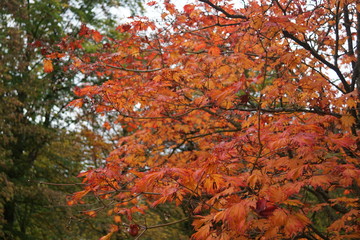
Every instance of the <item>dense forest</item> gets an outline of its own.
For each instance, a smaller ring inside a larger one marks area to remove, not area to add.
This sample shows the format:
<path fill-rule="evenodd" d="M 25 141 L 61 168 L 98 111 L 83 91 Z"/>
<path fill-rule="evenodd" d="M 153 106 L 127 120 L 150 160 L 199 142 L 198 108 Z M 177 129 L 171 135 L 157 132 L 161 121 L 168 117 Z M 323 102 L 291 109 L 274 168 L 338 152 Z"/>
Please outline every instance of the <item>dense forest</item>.
<path fill-rule="evenodd" d="M 331 240 L 360 238 L 360 59 L 360 5 L 357 0 L 189 0 L 181 4 L 175 1 L 46 0 L 24 1 L 9 0 L 0 3 L 1 30 L 0 35 L 0 238 L 5 240 L 40 239 L 192 239 L 196 240 L 287 239 Z M 129 11 L 130 18 L 118 21 L 119 11 Z M 160 17 L 143 17 L 146 10 L 157 11 Z"/>
<path fill-rule="evenodd" d="M 77 112 L 71 112 L 66 106 L 74 97 L 72 90 L 74 86 L 80 82 L 89 81 L 86 77 L 77 76 L 75 72 L 64 73 L 58 65 L 51 73 L 43 72 L 43 60 L 66 35 L 76 36 L 82 24 L 88 24 L 110 34 L 116 27 L 116 19 L 110 10 L 123 11 L 127 9 L 134 14 L 143 12 L 142 4 L 138 1 L 82 0 L 78 1 L 58 0 L 41 0 L 29 1 L 8 0 L 0 2 L 0 190 L 0 239 L 12 240 L 19 239 L 98 239 L 94 236 L 104 234 L 109 230 L 105 219 L 91 222 L 81 214 L 82 209 L 67 206 L 66 197 L 79 189 L 79 180 L 76 176 L 90 165 L 99 167 L 112 147 L 110 143 L 104 143 L 101 133 L 97 134 L 98 124 L 96 118 L 88 112 L 79 117 Z"/>

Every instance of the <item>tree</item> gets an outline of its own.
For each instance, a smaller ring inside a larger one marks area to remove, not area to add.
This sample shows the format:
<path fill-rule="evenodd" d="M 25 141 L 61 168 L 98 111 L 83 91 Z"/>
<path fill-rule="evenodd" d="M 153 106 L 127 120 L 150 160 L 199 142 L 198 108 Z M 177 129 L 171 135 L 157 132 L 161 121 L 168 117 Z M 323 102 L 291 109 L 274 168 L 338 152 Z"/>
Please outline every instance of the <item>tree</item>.
<path fill-rule="evenodd" d="M 8 0 L 0 2 L 0 186 L 1 190 L 0 199 L 0 239 L 62 239 L 67 237 L 66 226 L 70 212 L 62 206 L 61 200 L 65 201 L 65 193 L 77 190 L 75 186 L 45 186 L 42 182 L 59 183 L 74 182 L 74 174 L 84 169 L 84 163 L 80 161 L 87 157 L 83 150 L 91 145 L 86 146 L 76 143 L 81 138 L 80 131 L 73 131 L 65 129 L 73 120 L 65 107 L 68 101 L 73 98 L 71 91 L 76 82 L 80 82 L 84 80 L 74 73 L 63 73 L 58 66 L 51 73 L 47 70 L 43 71 L 42 64 L 45 55 L 50 52 L 49 48 L 59 41 L 67 33 L 77 31 L 83 22 L 99 28 L 105 26 L 109 31 L 114 22 L 108 12 L 110 7 L 119 6 L 121 2 L 128 6 L 135 6 L 139 1 L 117 1 L 97 0 L 93 1 L 41 0 L 29 1 Z M 84 236 L 79 234 L 70 239 Z"/>
<path fill-rule="evenodd" d="M 127 230 L 138 239 L 153 225 L 133 219 L 139 213 L 146 215 L 147 210 L 170 202 L 182 207 L 186 217 L 177 221 L 167 222 L 155 226 L 166 226 L 183 221 L 191 222 L 195 231 L 191 239 L 359 239 L 359 205 L 360 183 L 359 142 L 360 114 L 359 110 L 360 78 L 359 42 L 360 36 L 360 7 L 356 0 L 335 1 L 265 0 L 244 1 L 236 5 L 228 1 L 199 0 L 178 10 L 171 1 L 164 1 L 161 25 L 138 17 L 116 29 L 124 35 L 122 39 L 103 37 L 108 49 L 87 55 L 68 50 L 71 44 L 64 46 L 60 52 L 73 60 L 71 69 L 79 70 L 86 75 L 108 76 L 102 85 L 89 85 L 75 91 L 80 98 L 72 102 L 73 107 L 91 103 L 93 111 L 102 114 L 110 113 L 117 115 L 116 120 L 106 123 L 121 126 L 125 135 L 118 139 L 117 148 L 109 154 L 105 167 L 82 172 L 84 189 L 72 195 L 70 204 L 81 203 L 87 195 L 92 194 L 104 200 L 104 209 L 109 208 L 115 221 L 105 239 Z M 79 47 L 95 37 L 95 30 L 84 28 L 78 33 L 83 37 Z M 149 5 L 163 6 L 153 0 Z"/>

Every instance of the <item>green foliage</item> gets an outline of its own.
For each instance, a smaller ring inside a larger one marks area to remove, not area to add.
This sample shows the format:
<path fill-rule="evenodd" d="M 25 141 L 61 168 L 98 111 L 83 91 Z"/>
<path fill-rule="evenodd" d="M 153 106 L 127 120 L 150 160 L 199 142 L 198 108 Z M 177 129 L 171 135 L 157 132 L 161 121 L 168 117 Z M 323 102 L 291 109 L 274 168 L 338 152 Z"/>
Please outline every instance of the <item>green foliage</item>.
<path fill-rule="evenodd" d="M 76 33 L 83 22 L 101 29 L 113 29 L 115 21 L 109 11 L 111 7 L 125 6 L 131 8 L 133 12 L 142 10 L 140 1 L 86 0 L 36 0 L 32 1 L 18 0 L 0 1 L 0 190 L 0 239 L 14 240 L 19 239 L 91 239 L 93 230 L 83 220 L 68 230 L 69 221 L 79 209 L 66 206 L 66 195 L 79 189 L 75 184 L 66 185 L 77 181 L 75 177 L 84 168 L 85 162 L 94 157 L 83 152 L 92 147 L 82 134 L 81 129 L 77 129 L 71 132 L 65 129 L 73 122 L 74 114 L 68 114 L 69 110 L 65 107 L 72 97 L 71 92 L 75 82 L 83 81 L 80 77 L 70 72 L 65 74 L 61 71 L 62 65 L 57 65 L 52 73 L 44 73 L 42 63 L 44 57 L 49 53 L 48 48 L 60 42 L 66 34 L 72 32 Z M 96 231 L 105 232 L 107 227 L 100 221 Z M 96 45 L 88 46 L 90 52 L 96 50 Z M 65 185 L 54 185 L 48 183 L 65 183 Z"/>

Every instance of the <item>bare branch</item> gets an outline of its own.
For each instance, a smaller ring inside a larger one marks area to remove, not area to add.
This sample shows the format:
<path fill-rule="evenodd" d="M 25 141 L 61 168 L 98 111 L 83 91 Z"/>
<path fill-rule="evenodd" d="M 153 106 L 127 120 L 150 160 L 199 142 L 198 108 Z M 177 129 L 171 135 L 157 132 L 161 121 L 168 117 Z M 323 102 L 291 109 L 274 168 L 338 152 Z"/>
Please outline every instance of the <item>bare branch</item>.
<path fill-rule="evenodd" d="M 213 8 L 223 13 L 226 17 L 233 18 L 248 20 L 248 17 L 247 17 L 243 15 L 235 14 L 231 14 L 227 12 L 222 8 L 212 3 L 211 1 L 207 0 L 199 0 L 199 1 L 207 4 Z"/>
<path fill-rule="evenodd" d="M 336 36 L 335 43 L 335 47 L 334 60 L 334 64 L 337 68 L 338 67 L 339 49 L 339 21 L 340 15 L 339 10 L 340 6 L 340 2 L 338 2 L 336 7 L 335 20 L 335 38 Z"/>
<path fill-rule="evenodd" d="M 347 82 L 345 78 L 338 67 L 337 67 L 328 61 L 317 52 L 307 43 L 302 41 L 298 38 L 289 32 L 285 30 L 283 30 L 283 33 L 286 38 L 289 38 L 296 42 L 299 45 L 310 52 L 312 56 L 313 56 L 321 62 L 327 66 L 335 72 L 340 79 L 343 85 L 345 90 L 347 93 L 351 92 L 351 90 L 350 86 Z"/>
<path fill-rule="evenodd" d="M 323 115 L 330 115 L 339 118 L 343 115 L 340 114 L 331 112 L 327 112 L 319 109 L 313 109 L 315 110 L 309 109 L 300 109 L 302 108 L 297 109 L 277 108 L 271 109 L 273 108 L 261 108 L 260 110 L 261 112 L 276 113 L 311 113 Z M 260 109 L 256 108 L 247 108 L 235 107 L 237 108 L 223 109 L 226 110 L 230 110 L 230 111 L 234 110 L 250 112 L 256 112 Z"/>
<path fill-rule="evenodd" d="M 103 63 L 105 66 L 116 69 L 123 70 L 123 71 L 136 72 L 142 73 L 155 72 L 163 69 L 164 68 L 150 69 L 143 70 L 139 69 L 130 69 L 117 66 L 110 65 L 105 63 Z"/>
<path fill-rule="evenodd" d="M 163 227 L 172 225 L 182 222 L 186 221 L 190 219 L 188 216 L 187 218 L 185 218 L 172 222 L 161 224 L 151 226 L 147 226 L 146 229 L 151 229 Z"/>
<path fill-rule="evenodd" d="M 350 56 L 354 56 L 355 55 L 354 50 L 352 36 L 351 28 L 351 24 L 349 16 L 349 12 L 347 4 L 345 4 L 344 7 L 344 24 L 346 31 L 347 37 L 348 49 L 348 53 Z M 356 62 L 352 61 L 352 66 L 354 70 L 355 67 L 355 63 Z"/>

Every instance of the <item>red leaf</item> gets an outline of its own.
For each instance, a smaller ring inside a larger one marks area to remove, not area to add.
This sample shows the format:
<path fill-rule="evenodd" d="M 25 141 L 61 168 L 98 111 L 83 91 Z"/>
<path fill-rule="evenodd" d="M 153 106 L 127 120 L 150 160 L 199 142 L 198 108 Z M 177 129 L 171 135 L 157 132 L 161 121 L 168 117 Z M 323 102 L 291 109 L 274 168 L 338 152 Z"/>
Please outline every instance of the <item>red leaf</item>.
<path fill-rule="evenodd" d="M 191 4 L 188 4 L 184 6 L 184 11 L 188 14 L 190 14 L 195 8 L 195 6 Z"/>
<path fill-rule="evenodd" d="M 82 24 L 80 29 L 79 34 L 80 36 L 84 36 L 88 34 L 89 34 L 90 29 L 84 24 Z"/>
<path fill-rule="evenodd" d="M 140 229 L 139 225 L 135 224 L 130 224 L 129 227 L 128 231 L 130 235 L 135 237 L 136 236 L 138 235 Z"/>
<path fill-rule="evenodd" d="M 147 3 L 148 6 L 152 6 L 158 3 L 156 1 L 152 1 Z"/>
<path fill-rule="evenodd" d="M 277 208 L 277 206 L 276 206 L 270 202 L 263 198 L 260 198 L 256 203 L 256 207 L 255 212 L 257 212 L 261 217 L 265 217 L 266 218 L 272 215 L 273 213 Z"/>
<path fill-rule="evenodd" d="M 116 30 L 120 31 L 122 33 L 129 31 L 132 27 L 132 26 L 128 24 L 123 24 L 125 25 L 121 25 L 116 28 Z"/>

